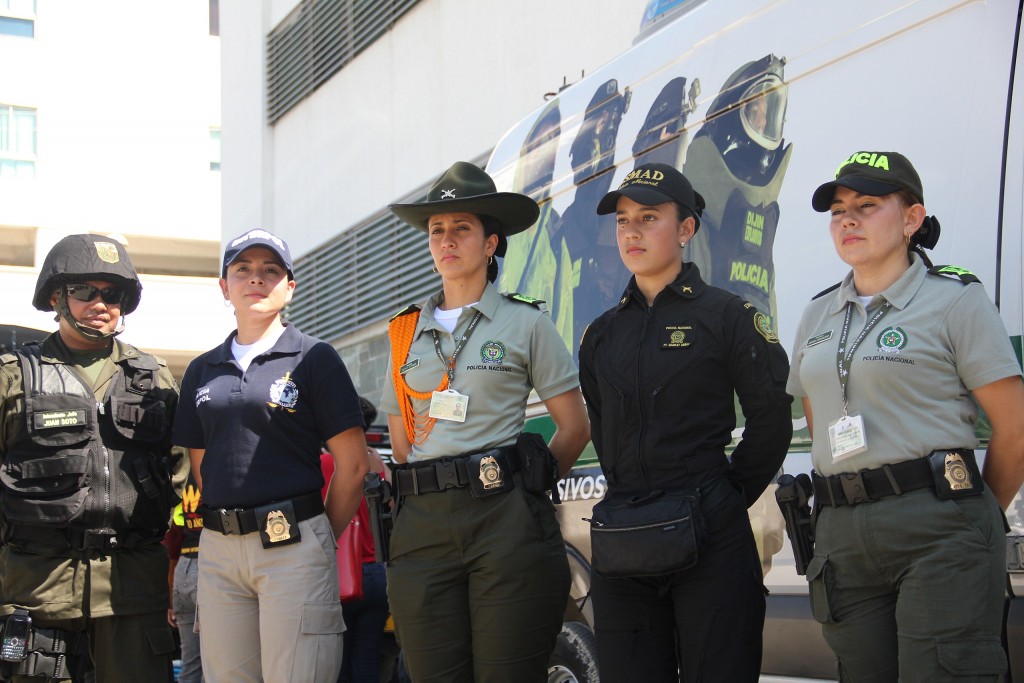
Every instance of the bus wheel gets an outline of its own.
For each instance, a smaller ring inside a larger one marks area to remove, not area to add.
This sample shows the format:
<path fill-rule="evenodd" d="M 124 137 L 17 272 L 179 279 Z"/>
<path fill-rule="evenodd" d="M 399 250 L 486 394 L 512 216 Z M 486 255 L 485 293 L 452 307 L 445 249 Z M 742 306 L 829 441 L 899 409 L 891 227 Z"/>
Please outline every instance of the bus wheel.
<path fill-rule="evenodd" d="M 562 625 L 561 631 L 557 638 L 555 647 L 549 662 L 547 683 L 599 683 L 599 676 L 597 666 L 595 637 L 587 625 L 580 622 L 567 622 Z"/>

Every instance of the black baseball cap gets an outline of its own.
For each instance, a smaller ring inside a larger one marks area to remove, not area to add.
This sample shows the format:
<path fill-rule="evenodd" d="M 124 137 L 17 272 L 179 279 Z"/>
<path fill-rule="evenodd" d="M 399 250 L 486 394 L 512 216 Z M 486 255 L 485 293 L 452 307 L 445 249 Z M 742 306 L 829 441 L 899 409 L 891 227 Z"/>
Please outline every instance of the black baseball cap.
<path fill-rule="evenodd" d="M 226 277 L 227 268 L 248 248 L 256 246 L 263 246 L 276 253 L 287 271 L 289 279 L 294 279 L 292 258 L 288 247 L 285 241 L 273 234 L 263 229 L 254 229 L 242 234 L 227 243 L 224 254 L 221 277 Z"/>
<path fill-rule="evenodd" d="M 596 212 L 600 215 L 615 213 L 619 197 L 624 196 L 638 203 L 650 206 L 671 202 L 676 202 L 691 210 L 695 220 L 695 233 L 700 225 L 700 217 L 705 207 L 705 199 L 693 189 L 692 185 L 680 171 L 669 165 L 658 163 L 649 163 L 638 166 L 625 177 L 618 189 L 607 193 L 598 204 Z"/>
<path fill-rule="evenodd" d="M 812 197 L 812 206 L 815 211 L 822 212 L 828 211 L 833 201 L 836 187 L 843 186 L 862 194 L 873 196 L 884 196 L 900 191 L 906 191 L 923 204 L 923 188 L 919 175 L 906 157 L 896 152 L 876 152 L 860 151 L 851 155 L 839 166 L 834 180 L 823 184 L 816 189 Z"/>

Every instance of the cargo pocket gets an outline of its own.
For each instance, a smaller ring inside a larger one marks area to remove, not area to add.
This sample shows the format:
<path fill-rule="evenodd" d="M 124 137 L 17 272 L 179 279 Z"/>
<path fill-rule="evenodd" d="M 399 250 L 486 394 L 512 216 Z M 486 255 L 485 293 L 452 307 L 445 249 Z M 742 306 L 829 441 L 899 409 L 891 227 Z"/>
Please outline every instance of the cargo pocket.
<path fill-rule="evenodd" d="M 146 637 L 152 654 L 157 655 L 168 655 L 174 652 L 176 648 L 173 635 L 169 627 L 164 627 L 157 629 L 151 629 L 146 632 Z"/>
<path fill-rule="evenodd" d="M 1007 658 L 998 637 L 979 637 L 977 638 L 963 638 L 937 639 L 936 646 L 939 664 L 945 671 L 954 676 L 995 676 L 1007 672 Z"/>
<path fill-rule="evenodd" d="M 830 595 L 833 589 L 833 580 L 832 569 L 827 557 L 815 556 L 808 565 L 807 575 L 813 618 L 821 624 L 833 623 L 836 621 L 833 616 L 829 600 Z"/>
<path fill-rule="evenodd" d="M 298 638 L 292 662 L 292 681 L 314 680 L 316 672 L 337 671 L 340 665 L 342 650 L 342 633 L 346 630 L 340 601 L 329 603 L 304 603 L 301 613 Z"/>

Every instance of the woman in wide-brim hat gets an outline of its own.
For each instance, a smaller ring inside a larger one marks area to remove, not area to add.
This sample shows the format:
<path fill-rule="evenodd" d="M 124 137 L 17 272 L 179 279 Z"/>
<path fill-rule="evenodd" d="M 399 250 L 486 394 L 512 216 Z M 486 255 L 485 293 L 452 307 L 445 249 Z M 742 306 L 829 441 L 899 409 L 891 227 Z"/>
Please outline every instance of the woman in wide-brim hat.
<path fill-rule="evenodd" d="M 391 360 L 380 408 L 387 414 L 395 460 L 402 464 L 395 474 L 398 504 L 388 572 L 389 600 L 410 673 L 416 682 L 503 681 L 522 683 L 546 680 L 546 669 L 568 597 L 570 577 L 562 539 L 547 490 L 553 487 L 555 476 L 571 467 L 589 438 L 589 425 L 579 388 L 576 368 L 542 303 L 520 295 L 500 295 L 493 284 L 498 272 L 495 257 L 504 254 L 507 237 L 529 228 L 538 217 L 537 203 L 523 194 L 498 192 L 488 174 L 469 163 L 457 162 L 433 185 L 424 203 L 391 205 L 393 213 L 428 235 L 429 248 L 443 288 L 422 306 L 404 310 L 390 322 Z M 557 428 L 549 444 L 552 461 L 542 445 L 521 436 L 531 389 L 543 400 Z M 529 446 L 542 455 L 525 462 Z"/>

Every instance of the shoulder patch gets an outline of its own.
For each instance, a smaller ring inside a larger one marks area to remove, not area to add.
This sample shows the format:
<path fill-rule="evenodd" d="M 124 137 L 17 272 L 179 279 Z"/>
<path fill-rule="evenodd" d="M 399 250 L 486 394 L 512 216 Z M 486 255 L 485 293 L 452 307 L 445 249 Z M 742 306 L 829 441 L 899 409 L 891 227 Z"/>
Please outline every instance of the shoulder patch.
<path fill-rule="evenodd" d="M 765 338 L 768 343 L 775 344 L 779 343 L 779 339 L 772 328 L 770 318 L 760 311 L 755 311 L 753 318 L 754 328 L 761 336 Z"/>
<path fill-rule="evenodd" d="M 823 290 L 812 297 L 812 300 L 815 300 L 839 288 L 842 283 L 839 282 Z"/>
<path fill-rule="evenodd" d="M 404 315 L 410 314 L 421 310 L 420 306 L 416 304 L 412 304 L 399 311 L 390 318 L 389 322 L 393 321 L 398 318 Z"/>
<path fill-rule="evenodd" d="M 961 280 L 963 284 L 980 283 L 980 279 L 968 269 L 951 265 L 938 265 L 928 269 L 927 274 L 944 276 Z"/>
<path fill-rule="evenodd" d="M 512 301 L 528 304 L 540 309 L 546 302 L 543 300 L 538 299 L 519 293 L 504 293 L 503 296 Z"/>

